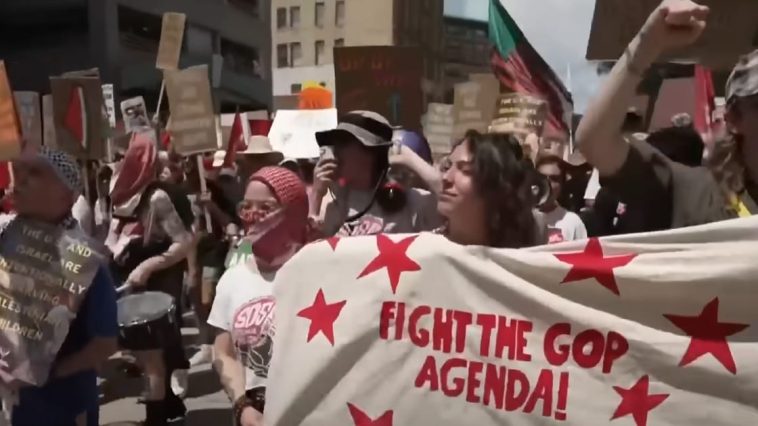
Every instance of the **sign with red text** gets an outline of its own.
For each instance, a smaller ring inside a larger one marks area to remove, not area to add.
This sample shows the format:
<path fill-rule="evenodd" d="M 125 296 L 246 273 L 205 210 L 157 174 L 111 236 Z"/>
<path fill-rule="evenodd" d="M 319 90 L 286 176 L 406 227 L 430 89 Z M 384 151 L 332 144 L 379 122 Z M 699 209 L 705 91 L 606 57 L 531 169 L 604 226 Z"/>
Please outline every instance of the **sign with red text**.
<path fill-rule="evenodd" d="M 420 130 L 423 107 L 421 84 L 423 72 L 423 61 L 420 49 L 413 47 L 379 46 L 362 46 L 358 47 L 342 47 L 334 49 L 337 109 L 341 115 L 356 110 L 365 110 L 374 111 L 384 116 L 393 125 L 399 125 L 411 130 Z"/>
<path fill-rule="evenodd" d="M 274 287 L 276 344 L 267 382 L 265 425 L 336 426 L 537 425 L 610 426 L 758 425 L 758 321 L 755 312 L 755 290 L 758 283 L 758 217 L 668 232 L 588 240 L 520 250 L 457 246 L 437 234 L 375 236 L 326 240 L 309 245 L 278 272 Z"/>

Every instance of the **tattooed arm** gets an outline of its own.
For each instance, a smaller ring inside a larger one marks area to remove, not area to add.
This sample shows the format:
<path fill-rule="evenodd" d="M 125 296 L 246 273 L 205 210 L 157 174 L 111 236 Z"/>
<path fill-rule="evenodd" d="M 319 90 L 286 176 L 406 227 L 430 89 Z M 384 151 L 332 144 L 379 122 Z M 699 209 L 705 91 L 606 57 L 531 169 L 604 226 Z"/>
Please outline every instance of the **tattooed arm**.
<path fill-rule="evenodd" d="M 214 355 L 213 366 L 218 375 L 225 392 L 231 401 L 235 401 L 245 394 L 245 371 L 243 366 L 237 357 L 230 333 L 227 331 L 219 331 L 214 342 Z"/>
<path fill-rule="evenodd" d="M 147 259 L 140 264 L 130 275 L 128 281 L 135 285 L 144 285 L 151 274 L 170 267 L 185 259 L 189 255 L 193 245 L 193 234 L 186 228 L 167 193 L 157 189 L 150 199 L 150 209 L 147 220 L 148 238 L 158 234 L 171 239 L 171 244 L 164 253 Z"/>

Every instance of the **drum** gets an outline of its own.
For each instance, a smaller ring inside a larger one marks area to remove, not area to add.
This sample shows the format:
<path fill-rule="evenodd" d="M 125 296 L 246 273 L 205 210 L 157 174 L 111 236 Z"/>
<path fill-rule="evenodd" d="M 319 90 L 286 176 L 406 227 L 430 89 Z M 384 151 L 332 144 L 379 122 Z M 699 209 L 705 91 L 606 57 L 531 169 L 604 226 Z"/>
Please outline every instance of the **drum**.
<path fill-rule="evenodd" d="M 176 307 L 173 297 L 163 292 L 144 292 L 126 296 L 118 300 L 119 345 L 124 349 L 138 351 L 161 349 L 172 343 L 180 334 L 179 325 L 176 321 Z"/>

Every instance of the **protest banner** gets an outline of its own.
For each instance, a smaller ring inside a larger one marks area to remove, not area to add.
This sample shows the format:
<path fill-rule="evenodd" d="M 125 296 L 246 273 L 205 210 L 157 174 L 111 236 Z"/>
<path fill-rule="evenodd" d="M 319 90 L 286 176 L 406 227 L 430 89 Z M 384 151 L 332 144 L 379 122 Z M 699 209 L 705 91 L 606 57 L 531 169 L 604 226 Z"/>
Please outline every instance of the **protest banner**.
<path fill-rule="evenodd" d="M 35 146 L 40 146 L 42 143 L 42 120 L 40 106 L 40 97 L 38 92 L 16 91 L 14 94 L 15 101 L 23 136 L 26 143 Z"/>
<path fill-rule="evenodd" d="M 211 95 L 207 64 L 178 71 L 169 70 L 165 72 L 165 84 L 170 106 L 171 118 L 169 129 L 173 139 L 173 145 L 177 152 L 183 155 L 188 155 L 217 150 L 220 134 L 217 136 L 217 127 Z"/>
<path fill-rule="evenodd" d="M 423 72 L 423 56 L 419 48 L 390 46 L 335 47 L 334 54 L 336 85 L 336 100 L 337 108 L 342 114 L 355 110 L 368 110 L 377 112 L 387 118 L 392 125 L 399 125 L 410 130 L 421 130 L 420 118 L 423 113 L 421 83 Z"/>
<path fill-rule="evenodd" d="M 491 120 L 495 117 L 498 101 L 500 94 L 500 82 L 493 74 L 487 73 L 475 73 L 469 75 L 469 80 L 478 83 L 481 89 L 479 95 L 480 99 L 478 100 L 481 111 L 485 120 Z"/>
<path fill-rule="evenodd" d="M 186 20 L 186 15 L 181 13 L 169 12 L 163 14 L 161 35 L 156 62 L 156 68 L 163 70 L 176 70 L 179 64 Z"/>
<path fill-rule="evenodd" d="M 51 89 L 53 100 L 53 108 L 57 147 L 80 159 L 88 159 L 95 160 L 104 158 L 106 154 L 105 133 L 106 126 L 103 122 L 103 108 L 104 102 L 101 82 L 95 69 L 68 73 L 63 76 L 50 78 Z"/>
<path fill-rule="evenodd" d="M 536 134 L 538 137 L 542 134 L 547 116 L 547 105 L 545 101 L 527 95 L 516 93 L 502 94 L 499 99 L 495 118 L 490 126 L 489 131 L 494 132 L 514 132 L 526 134 Z"/>
<path fill-rule="evenodd" d="M 103 249 L 78 228 L 70 230 L 24 219 L 12 219 L 3 232 L 3 239 L 0 245 L 0 378 L 7 382 L 15 379 L 33 385 L 41 385 L 46 382 L 52 365 L 91 283 L 98 269 L 104 260 Z"/>
<path fill-rule="evenodd" d="M 443 156 L 448 154 L 452 148 L 454 127 L 453 105 L 434 103 L 429 103 L 424 120 L 424 134 L 430 146 L 433 156 L 438 157 Z"/>
<path fill-rule="evenodd" d="M 574 426 L 607 424 L 630 425 L 750 425 L 758 423 L 756 359 L 758 340 L 754 298 L 758 264 L 758 217 L 672 231 L 597 239 L 519 250 L 459 246 L 436 234 L 361 237 L 329 240 L 309 245 L 278 272 L 274 290 L 276 339 L 266 383 L 265 425 L 475 425 L 479 426 L 564 424 Z"/>
<path fill-rule="evenodd" d="M 7 74 L 4 62 L 0 60 L 0 161 L 6 161 L 18 156 L 21 152 L 22 130 L 17 113 L 13 94 Z"/>
<path fill-rule="evenodd" d="M 337 109 L 320 109 L 318 110 L 281 110 L 277 112 L 268 136 L 274 150 L 283 153 L 286 158 L 301 159 L 311 159 L 319 157 L 319 147 L 315 136 L 316 132 L 334 129 L 338 125 Z"/>
<path fill-rule="evenodd" d="M 42 95 L 43 135 L 43 144 L 48 147 L 57 148 L 56 132 L 53 108 L 53 100 L 52 95 Z"/>
<path fill-rule="evenodd" d="M 486 101 L 487 96 L 484 96 L 482 87 L 479 82 L 470 81 L 468 82 L 459 83 L 454 86 L 454 106 L 453 110 L 455 127 L 454 128 L 454 138 L 462 138 L 468 130 L 476 130 L 482 133 L 486 132 L 491 120 L 485 115 Z"/>

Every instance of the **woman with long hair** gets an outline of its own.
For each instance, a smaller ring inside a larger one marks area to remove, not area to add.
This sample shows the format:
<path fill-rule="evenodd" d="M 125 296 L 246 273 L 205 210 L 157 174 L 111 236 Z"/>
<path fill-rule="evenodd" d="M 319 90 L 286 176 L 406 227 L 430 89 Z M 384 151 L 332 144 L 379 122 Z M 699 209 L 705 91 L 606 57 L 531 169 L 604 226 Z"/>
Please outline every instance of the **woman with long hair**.
<path fill-rule="evenodd" d="M 442 167 L 441 191 L 439 195 L 438 211 L 448 221 L 443 231 L 451 241 L 463 245 L 477 245 L 501 248 L 520 248 L 546 243 L 544 227 L 536 217 L 533 187 L 536 182 L 536 173 L 530 160 L 525 157 L 517 136 L 509 134 L 482 134 L 471 130 L 454 148 Z"/>
<path fill-rule="evenodd" d="M 294 172 L 281 167 L 266 167 L 251 176 L 238 212 L 247 239 L 251 242 L 254 256 L 251 260 L 232 267 L 225 272 L 219 282 L 209 317 L 208 323 L 220 330 L 214 342 L 214 367 L 228 396 L 233 403 L 236 423 L 242 426 L 261 426 L 265 401 L 266 379 L 272 352 L 274 299 L 272 285 L 279 269 L 306 244 L 308 236 L 308 198 L 304 184 Z"/>

